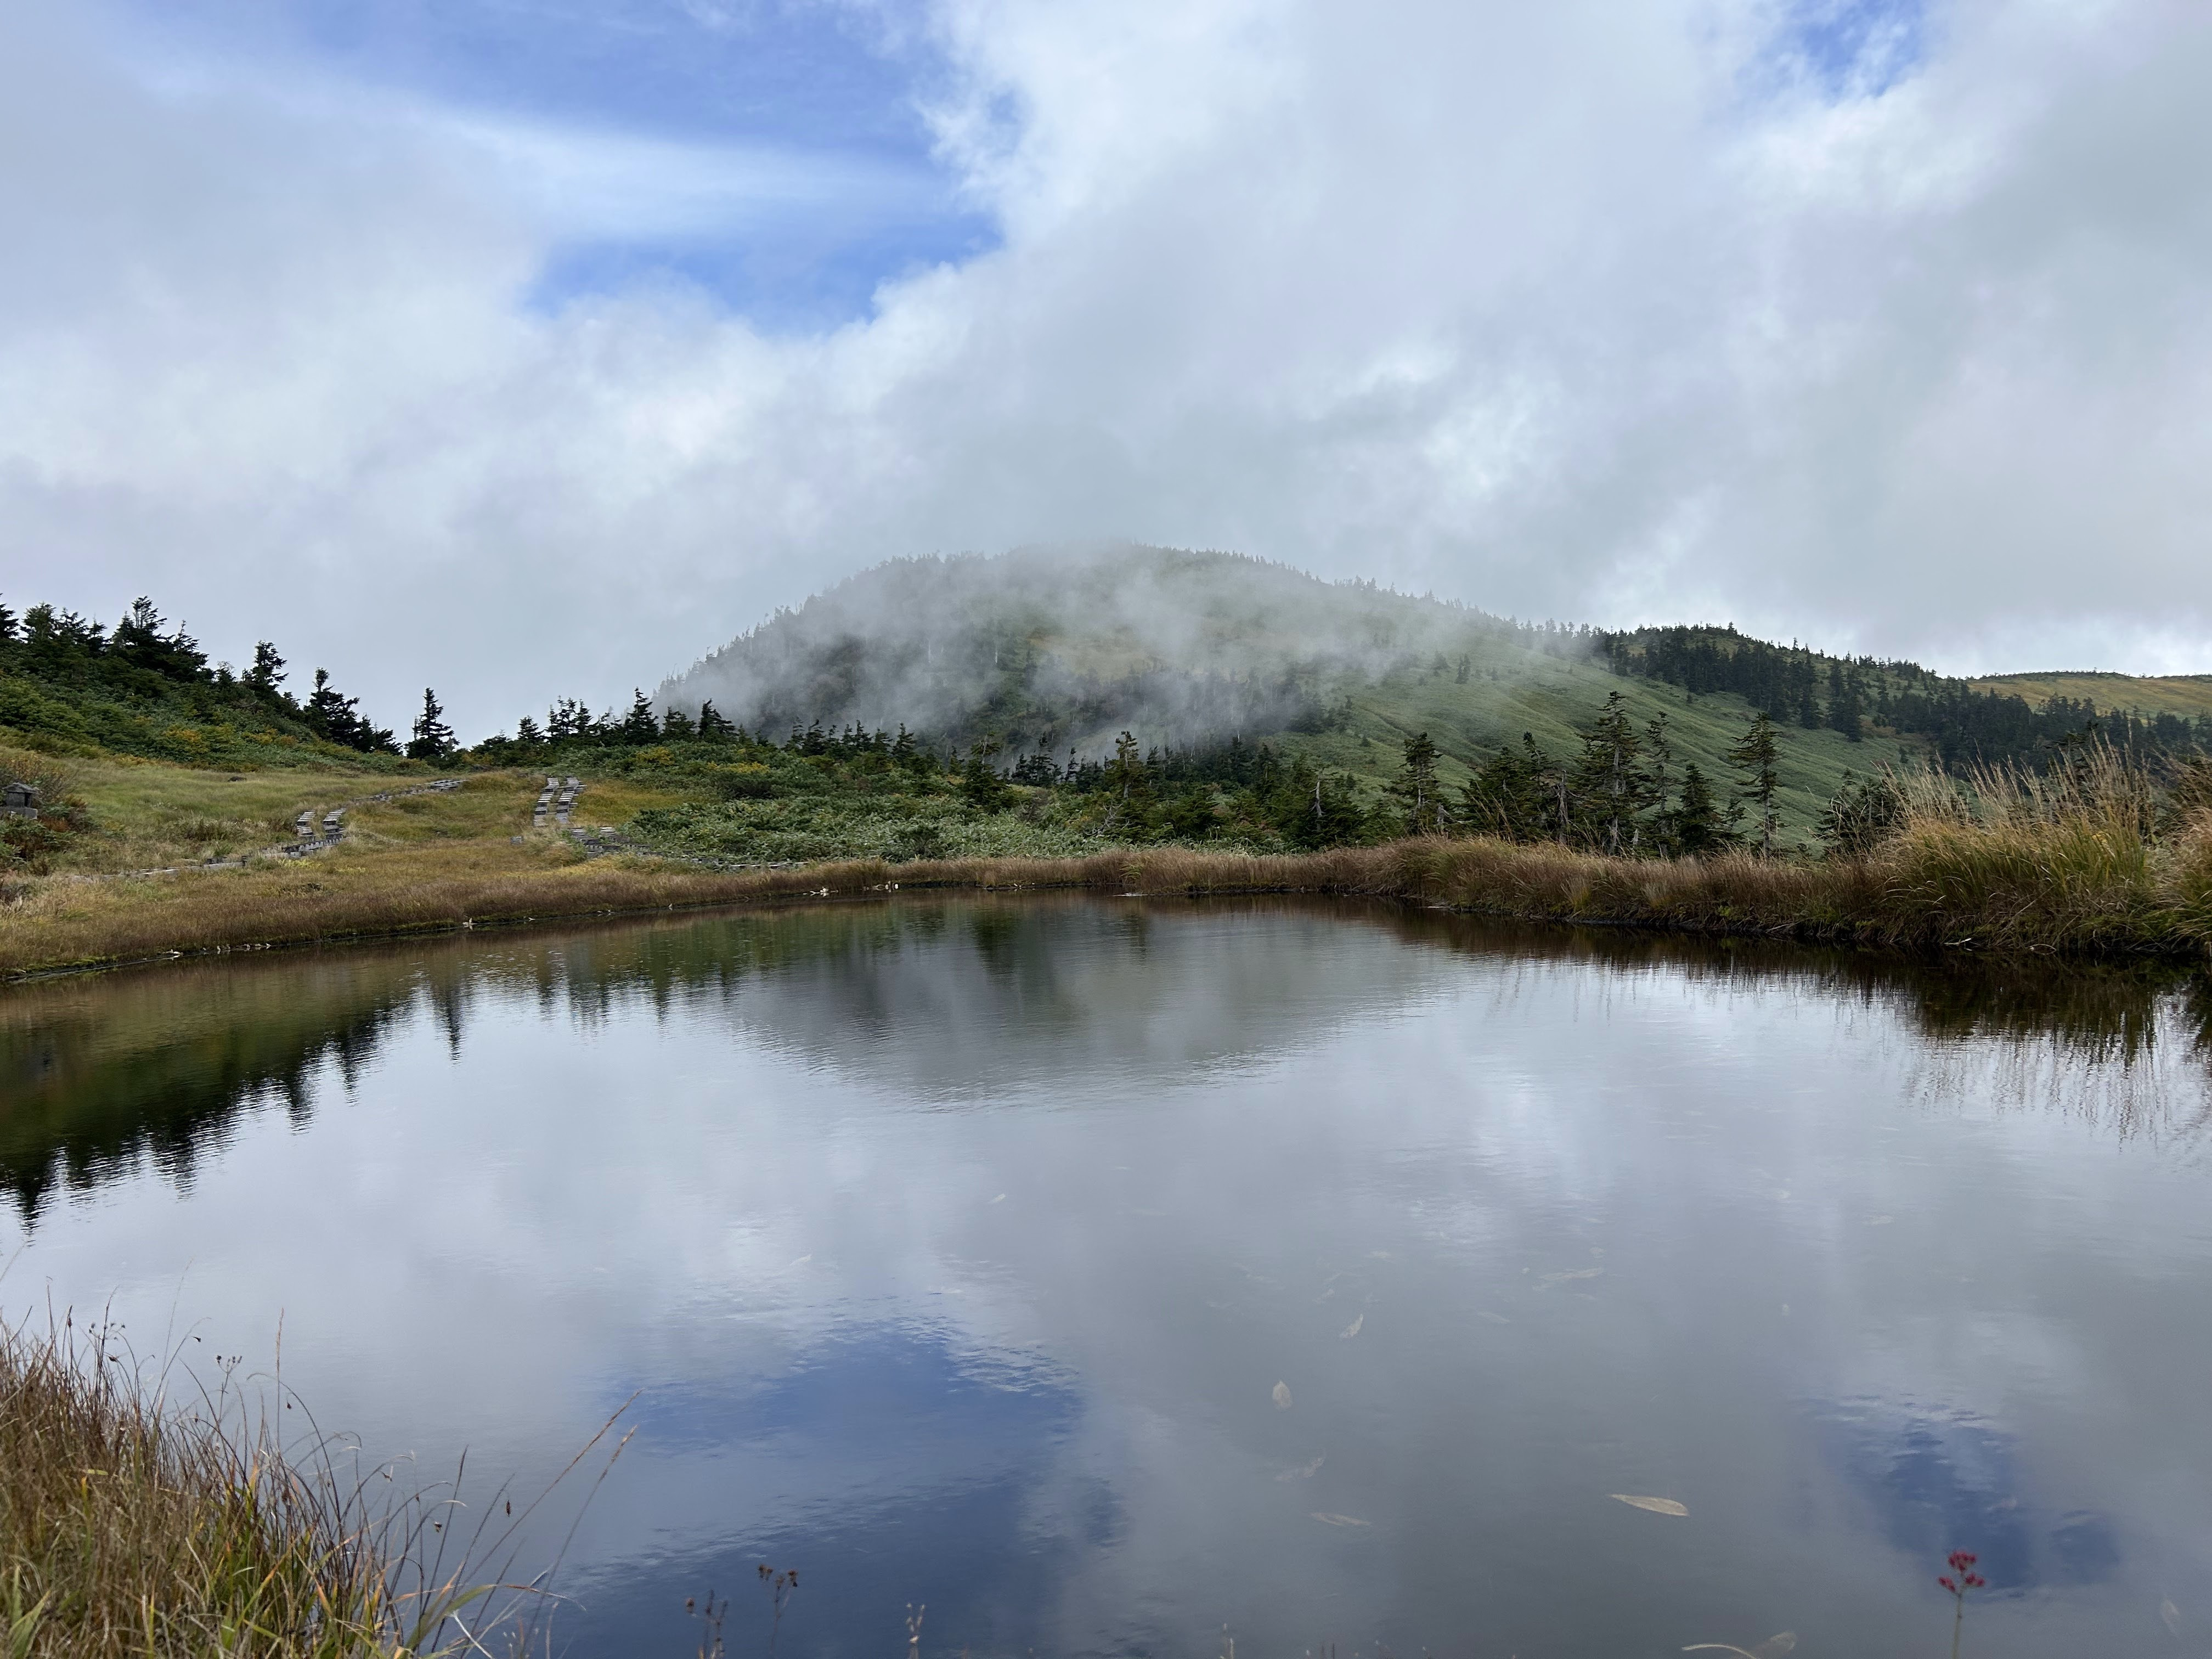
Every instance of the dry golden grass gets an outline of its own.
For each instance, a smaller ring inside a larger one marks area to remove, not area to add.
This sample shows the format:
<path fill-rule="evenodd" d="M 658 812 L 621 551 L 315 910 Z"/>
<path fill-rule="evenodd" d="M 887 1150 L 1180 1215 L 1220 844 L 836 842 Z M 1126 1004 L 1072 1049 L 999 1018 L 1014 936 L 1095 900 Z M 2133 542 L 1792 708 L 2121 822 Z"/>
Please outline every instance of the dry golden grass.
<path fill-rule="evenodd" d="M 975 860 L 891 865 L 871 861 L 727 873 L 628 856 L 586 861 L 545 837 L 343 848 L 298 864 L 125 881 L 51 880 L 0 914 L 0 974 L 148 958 L 171 952 L 233 950 L 640 910 L 939 886 L 1205 894 L 1304 892 L 1382 897 L 1502 917 L 1747 933 L 1893 946 L 2201 951 L 2212 937 L 2212 819 L 2157 849 L 2133 848 L 2090 828 L 1916 823 L 1869 860 L 1802 863 L 1736 854 L 1701 861 L 1617 860 L 1559 848 L 1476 840 L 1423 840 L 1294 856 L 1256 857 L 1176 848 L 1115 851 L 1070 860 Z"/>
<path fill-rule="evenodd" d="M 428 1510 L 419 1503 L 371 1513 L 362 1484 L 347 1485 L 327 1462 L 295 1464 L 244 1416 L 242 1401 L 226 1390 L 187 1407 L 163 1400 L 104 1339 L 65 1325 L 37 1337 L 0 1330 L 0 1636 L 9 1659 L 143 1659 L 204 1655 L 254 1659 L 351 1659 L 460 1651 L 465 1637 L 447 1621 L 483 1594 L 420 1565 Z"/>
<path fill-rule="evenodd" d="M 323 811 L 382 790 L 411 786 L 430 775 L 391 777 L 357 773 L 286 770 L 216 773 L 131 759 L 77 760 L 46 763 L 66 771 L 66 791 L 84 799 L 96 827 L 56 857 L 56 868 L 85 874 L 155 868 L 235 856 L 270 847 L 289 839 L 295 817 L 302 810 Z"/>
<path fill-rule="evenodd" d="M 964 860 L 890 865 L 868 860 L 729 873 L 630 855 L 585 861 L 564 836 L 526 830 L 542 775 L 514 771 L 472 775 L 460 789 L 356 808 L 345 844 L 307 860 L 139 878 L 44 878 L 0 908 L 0 974 L 536 920 L 912 887 L 1067 888 L 1156 893 L 1312 892 L 1382 897 L 1502 917 L 1747 933 L 1893 946 L 2200 952 L 2212 938 L 2212 808 L 2160 836 L 2148 784 L 2111 755 L 2089 755 L 2075 771 L 2050 778 L 1994 773 L 1966 781 L 1905 780 L 1906 823 L 1869 859 L 1805 861 L 1734 854 L 1700 861 L 1614 860 L 1555 846 L 1431 839 L 1295 856 L 1262 857 L 1177 848 L 1111 851 L 1074 860 Z M 617 780 L 588 785 L 575 815 L 579 824 L 618 823 L 668 795 Z M 288 823 L 291 799 L 315 780 L 276 774 L 267 811 Z M 143 813 L 173 798 L 155 790 Z"/>

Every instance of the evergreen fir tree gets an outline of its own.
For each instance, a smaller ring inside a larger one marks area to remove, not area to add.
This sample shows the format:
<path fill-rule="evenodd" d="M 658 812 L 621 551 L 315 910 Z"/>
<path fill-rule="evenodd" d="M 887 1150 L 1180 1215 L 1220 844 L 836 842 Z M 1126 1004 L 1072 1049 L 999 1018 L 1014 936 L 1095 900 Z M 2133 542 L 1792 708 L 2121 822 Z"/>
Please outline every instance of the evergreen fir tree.
<path fill-rule="evenodd" d="M 618 728 L 618 737 L 625 743 L 639 745 L 649 744 L 658 741 L 662 734 L 652 701 L 639 689 L 634 689 L 634 701 L 630 709 Z"/>
<path fill-rule="evenodd" d="M 575 698 L 562 698 L 550 708 L 547 726 L 549 740 L 555 743 L 586 738 L 594 734 L 594 724 L 586 704 Z"/>
<path fill-rule="evenodd" d="M 679 708 L 671 707 L 662 721 L 662 736 L 670 740 L 683 740 L 690 738 L 696 733 L 692 719 Z"/>
<path fill-rule="evenodd" d="M 1665 824 L 1674 781 L 1671 773 L 1671 748 L 1668 734 L 1668 716 L 1662 711 L 1648 720 L 1644 732 L 1644 750 L 1651 757 L 1644 775 L 1644 799 L 1658 822 Z"/>
<path fill-rule="evenodd" d="M 1442 792 L 1437 775 L 1438 750 L 1425 731 L 1404 739 L 1402 768 L 1389 793 L 1402 804 L 1404 834 L 1419 836 L 1439 833 L 1442 828 Z"/>
<path fill-rule="evenodd" d="M 1740 799 L 1754 806 L 1758 849 L 1761 856 L 1771 856 L 1774 850 L 1774 833 L 1779 823 L 1775 802 L 1778 790 L 1778 747 L 1776 728 L 1765 713 L 1759 713 L 1741 738 L 1728 750 L 1728 758 L 1737 769 L 1737 788 Z"/>
<path fill-rule="evenodd" d="M 454 752 L 458 746 L 452 729 L 442 723 L 443 710 L 432 689 L 426 687 L 422 711 L 413 724 L 411 738 L 404 751 L 409 758 L 434 760 L 442 759 Z"/>
<path fill-rule="evenodd" d="M 978 811 L 991 812 L 1002 811 L 1012 798 L 1012 789 L 993 763 L 1000 746 L 995 738 L 987 735 L 974 743 L 962 773 L 960 787 L 963 799 Z"/>
<path fill-rule="evenodd" d="M 16 614 L 3 603 L 0 603 L 0 647 L 10 646 L 16 642 L 20 633 Z"/>
<path fill-rule="evenodd" d="M 1110 764 L 1110 775 L 1120 808 L 1132 809 L 1133 795 L 1138 798 L 1136 804 L 1140 805 L 1144 796 L 1149 794 L 1149 781 L 1139 758 L 1139 744 L 1131 732 L 1125 729 L 1116 737 L 1115 758 Z"/>
<path fill-rule="evenodd" d="M 1891 835 L 1904 821 L 1904 804 L 1893 784 L 1886 777 L 1859 781 L 1848 770 L 1841 785 L 1816 822 L 1815 830 L 1832 854 L 1844 857 L 1864 857 Z"/>
<path fill-rule="evenodd" d="M 518 720 L 515 741 L 518 744 L 532 747 L 541 746 L 546 740 L 544 734 L 532 717 L 525 715 Z"/>
<path fill-rule="evenodd" d="M 326 670 L 318 667 L 314 672 L 313 688 L 302 710 L 311 727 L 326 741 L 350 747 L 360 748 L 359 735 L 362 722 L 356 713 L 358 699 L 343 696 L 331 683 Z"/>
<path fill-rule="evenodd" d="M 1632 844 L 1644 787 L 1637 763 L 1642 743 L 1630 722 L 1626 697 L 1618 690 L 1609 693 L 1597 719 L 1583 735 L 1583 752 L 1575 769 L 1574 791 L 1583 805 L 1598 848 L 1613 856 L 1624 856 Z"/>
<path fill-rule="evenodd" d="M 1524 732 L 1520 746 L 1502 750 L 1484 764 L 1462 789 L 1462 820 L 1474 832 L 1524 843 L 1552 836 L 1559 796 L 1559 769 L 1529 732 Z"/>
<path fill-rule="evenodd" d="M 1682 855 L 1696 859 L 1720 852 L 1735 844 L 1735 838 L 1700 767 L 1690 762 L 1683 771 L 1679 803 L 1668 818 L 1668 838 L 1674 850 Z"/>
<path fill-rule="evenodd" d="M 714 708 L 710 699 L 702 702 L 697 720 L 697 735 L 703 739 L 725 740 L 735 735 L 737 728 Z"/>
<path fill-rule="evenodd" d="M 276 697 L 285 677 L 286 661 L 270 641 L 257 641 L 252 665 L 243 678 L 243 684 L 257 695 L 273 699 Z"/>
<path fill-rule="evenodd" d="M 173 635 L 163 634 L 164 620 L 148 596 L 138 596 L 115 629 L 107 648 L 120 660 L 172 679 L 189 681 L 205 678 L 206 658 L 198 643 L 179 627 Z"/>

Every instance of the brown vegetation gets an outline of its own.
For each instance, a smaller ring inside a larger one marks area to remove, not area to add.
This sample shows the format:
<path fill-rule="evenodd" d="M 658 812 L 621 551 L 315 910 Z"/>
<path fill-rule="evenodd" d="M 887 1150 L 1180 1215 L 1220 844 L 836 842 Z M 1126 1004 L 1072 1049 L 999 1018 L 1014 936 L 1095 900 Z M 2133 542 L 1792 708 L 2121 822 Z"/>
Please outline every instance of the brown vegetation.
<path fill-rule="evenodd" d="M 1898 827 L 1863 858 L 1764 859 L 1739 852 L 1702 860 L 1620 860 L 1550 845 L 1436 836 L 1299 855 L 1260 856 L 1180 847 L 1113 849 L 1080 859 L 859 862 L 729 872 L 629 855 L 587 860 L 556 837 L 500 835 L 530 799 L 519 776 L 484 775 L 450 797 L 420 798 L 360 814 L 360 832 L 343 847 L 307 860 L 139 878 L 48 878 L 0 908 L 0 974 L 59 968 L 592 915 L 933 887 L 1203 894 L 1303 892 L 1379 897 L 1501 917 L 1747 933 L 1899 947 L 2202 953 L 2212 940 L 2212 808 L 2186 787 L 2160 793 L 2109 757 L 2093 757 L 2075 771 L 2045 777 L 1988 773 L 1960 787 L 1928 777 L 1906 786 Z M 585 795 L 586 816 L 618 817 L 617 789 Z"/>

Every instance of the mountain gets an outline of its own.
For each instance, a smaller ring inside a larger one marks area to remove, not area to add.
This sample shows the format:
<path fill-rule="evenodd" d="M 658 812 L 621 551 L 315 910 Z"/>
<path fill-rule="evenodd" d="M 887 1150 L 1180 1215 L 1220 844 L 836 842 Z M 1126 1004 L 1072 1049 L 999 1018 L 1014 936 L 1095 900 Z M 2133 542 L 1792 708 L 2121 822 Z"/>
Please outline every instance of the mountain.
<path fill-rule="evenodd" d="M 1585 628 L 1520 623 L 1456 604 L 1355 582 L 1334 583 L 1243 555 L 1100 544 L 981 556 L 898 560 L 863 573 L 776 617 L 661 685 L 657 702 L 695 715 L 703 702 L 756 732 L 778 738 L 795 726 L 908 728 L 961 749 L 986 736 L 999 744 L 1003 764 L 1025 753 L 1101 755 L 1125 727 L 1145 746 L 1201 747 L 1237 735 L 1376 781 L 1395 772 L 1405 738 L 1425 730 L 1440 744 L 1448 785 L 1524 733 L 1564 757 L 1611 692 L 1623 693 L 1637 724 L 1665 715 L 1678 762 L 1696 762 L 1717 781 L 1731 774 L 1724 754 L 1760 706 L 1783 721 L 1782 804 L 1786 823 L 1802 835 L 1845 778 L 1930 751 L 1926 737 L 1886 728 L 1863 710 L 1854 732 L 1828 720 L 1825 702 L 1761 696 L 1766 652 L 1789 659 L 1790 686 L 1808 676 L 1825 689 L 1832 659 L 1711 629 L 1610 635 Z M 1870 665 L 1856 672 L 1869 710 L 1900 674 Z"/>

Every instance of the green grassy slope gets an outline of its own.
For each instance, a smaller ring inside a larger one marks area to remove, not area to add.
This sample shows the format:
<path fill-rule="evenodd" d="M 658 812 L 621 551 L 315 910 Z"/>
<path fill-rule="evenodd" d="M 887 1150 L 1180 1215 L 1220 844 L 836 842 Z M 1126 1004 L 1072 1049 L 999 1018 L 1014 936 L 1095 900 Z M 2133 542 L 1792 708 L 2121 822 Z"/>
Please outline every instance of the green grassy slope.
<path fill-rule="evenodd" d="M 2142 716 L 2167 713 L 2188 718 L 2212 716 L 2212 675 L 2137 677 L 2116 672 L 2056 672 L 1984 676 L 1971 683 L 1982 690 L 2014 693 L 2037 703 L 2053 696 L 2092 702 L 2100 714 L 2130 712 Z"/>
<path fill-rule="evenodd" d="M 1235 734 L 1378 783 L 1395 774 L 1405 737 L 1425 730 L 1441 746 L 1449 786 L 1526 731 L 1556 757 L 1568 760 L 1609 692 L 1626 694 L 1638 724 L 1664 713 L 1680 764 L 1694 760 L 1725 793 L 1731 772 L 1723 754 L 1753 718 L 1743 698 L 1613 673 L 1589 630 L 1526 627 L 1466 607 L 1354 583 L 1330 583 L 1280 566 L 1236 556 L 1123 546 L 975 559 L 901 561 L 866 572 L 737 641 L 662 688 L 663 703 L 695 711 L 708 697 L 720 713 L 774 738 L 792 725 L 910 726 L 955 748 L 987 736 L 1001 744 L 1001 764 L 1021 754 L 1101 756 L 1125 726 L 1145 745 L 1197 746 Z M 1872 730 L 1863 742 L 1784 724 L 1784 833 L 1801 840 L 1851 768 L 1863 776 L 1919 744 Z"/>
<path fill-rule="evenodd" d="M 1754 714 L 1744 699 L 1730 695 L 1692 696 L 1664 683 L 1616 676 L 1597 661 L 1555 659 L 1528 667 L 1521 677 L 1493 683 L 1478 676 L 1460 685 L 1450 673 L 1389 673 L 1352 695 L 1352 717 L 1344 728 L 1313 735 L 1281 732 L 1269 739 L 1288 750 L 1379 783 L 1395 772 L 1405 738 L 1424 730 L 1437 742 L 1446 758 L 1439 771 L 1454 789 L 1481 760 L 1530 732 L 1540 745 L 1563 759 L 1577 752 L 1578 734 L 1612 691 L 1626 695 L 1638 727 L 1656 715 L 1665 714 L 1676 768 L 1693 761 L 1718 785 L 1732 776 L 1724 752 L 1741 734 Z M 1781 726 L 1784 838 L 1802 841 L 1850 770 L 1863 778 L 1885 763 L 1922 752 L 1917 741 L 1873 733 L 1854 744 L 1833 731 Z"/>

